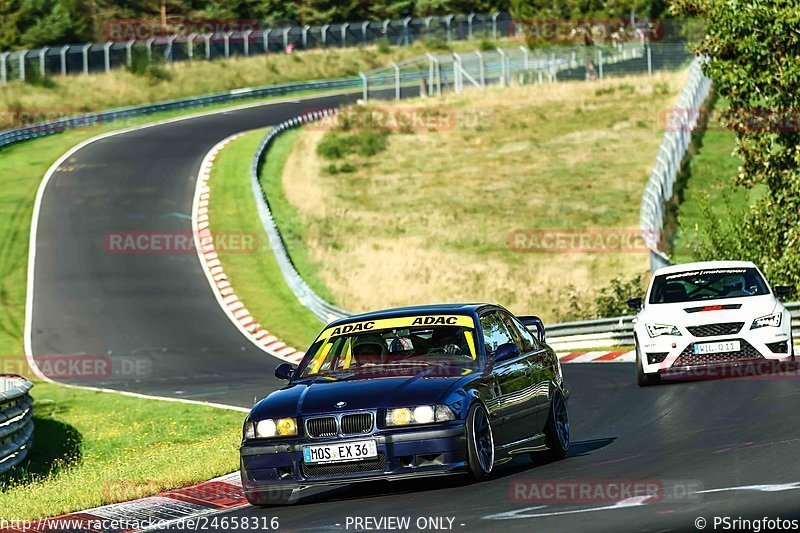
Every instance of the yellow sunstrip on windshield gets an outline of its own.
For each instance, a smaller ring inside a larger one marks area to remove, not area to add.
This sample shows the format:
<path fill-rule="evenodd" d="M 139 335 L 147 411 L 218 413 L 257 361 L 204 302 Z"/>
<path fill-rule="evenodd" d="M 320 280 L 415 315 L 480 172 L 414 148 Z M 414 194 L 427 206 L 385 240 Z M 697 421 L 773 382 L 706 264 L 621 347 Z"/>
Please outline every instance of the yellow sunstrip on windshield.
<path fill-rule="evenodd" d="M 459 326 L 467 328 L 474 328 L 474 322 L 471 317 L 463 315 L 432 315 L 428 316 L 414 316 L 356 322 L 340 325 L 326 329 L 319 336 L 317 340 L 322 340 L 342 335 L 346 335 L 376 330 L 393 329 L 408 327 L 441 326 Z"/>

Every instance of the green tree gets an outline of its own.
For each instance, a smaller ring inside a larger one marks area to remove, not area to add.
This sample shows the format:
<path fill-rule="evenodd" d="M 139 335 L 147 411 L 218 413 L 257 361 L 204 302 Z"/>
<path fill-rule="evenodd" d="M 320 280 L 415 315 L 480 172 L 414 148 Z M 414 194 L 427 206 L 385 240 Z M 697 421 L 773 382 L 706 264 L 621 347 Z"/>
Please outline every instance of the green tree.
<path fill-rule="evenodd" d="M 708 58 L 703 70 L 713 81 L 718 93 L 730 101 L 730 110 L 723 115 L 724 124 L 735 132 L 737 139 L 736 155 L 743 161 L 735 180 L 740 187 L 751 188 L 757 184 L 766 185 L 767 193 L 743 214 L 729 213 L 734 219 L 726 224 L 739 230 L 728 234 L 727 238 L 715 241 L 706 233 L 697 250 L 699 256 L 715 255 L 719 259 L 749 259 L 760 265 L 774 283 L 800 284 L 800 122 L 797 115 L 800 109 L 800 4 L 795 0 L 675 0 L 672 10 L 673 14 L 702 17 L 705 22 L 705 36 L 694 46 L 697 53 Z M 714 228 L 713 214 L 709 211 L 706 220 L 707 227 Z"/>

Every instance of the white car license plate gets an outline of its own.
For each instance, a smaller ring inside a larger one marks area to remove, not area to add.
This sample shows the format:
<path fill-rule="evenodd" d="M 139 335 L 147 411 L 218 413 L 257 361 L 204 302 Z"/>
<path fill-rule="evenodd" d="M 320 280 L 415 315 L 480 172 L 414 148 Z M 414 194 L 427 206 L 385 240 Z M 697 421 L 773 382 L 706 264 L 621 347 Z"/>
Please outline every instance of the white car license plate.
<path fill-rule="evenodd" d="M 694 354 L 699 355 L 716 353 L 737 352 L 741 349 L 740 341 L 729 341 L 695 344 L 694 347 Z"/>
<path fill-rule="evenodd" d="M 378 457 L 377 449 L 375 440 L 358 441 L 309 446 L 303 448 L 304 463 L 321 463 L 345 461 L 358 461 Z"/>

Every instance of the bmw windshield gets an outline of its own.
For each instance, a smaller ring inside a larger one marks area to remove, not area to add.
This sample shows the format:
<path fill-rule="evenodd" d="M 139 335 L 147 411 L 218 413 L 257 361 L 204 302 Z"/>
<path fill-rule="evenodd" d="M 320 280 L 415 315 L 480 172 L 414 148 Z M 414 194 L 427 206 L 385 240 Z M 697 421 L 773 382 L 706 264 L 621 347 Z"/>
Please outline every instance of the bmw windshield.
<path fill-rule="evenodd" d="M 768 286 L 760 273 L 754 268 L 726 268 L 701 270 L 659 275 L 654 279 L 649 299 L 649 304 L 693 302 L 764 295 L 770 294 Z"/>
<path fill-rule="evenodd" d="M 436 375 L 464 375 L 472 371 L 478 363 L 474 324 L 472 317 L 456 316 L 417 316 L 357 322 L 330 327 L 321 333 L 301 363 L 295 378 L 300 379 L 313 376 L 324 376 L 337 379 L 368 375 L 412 375 L 434 369 Z"/>

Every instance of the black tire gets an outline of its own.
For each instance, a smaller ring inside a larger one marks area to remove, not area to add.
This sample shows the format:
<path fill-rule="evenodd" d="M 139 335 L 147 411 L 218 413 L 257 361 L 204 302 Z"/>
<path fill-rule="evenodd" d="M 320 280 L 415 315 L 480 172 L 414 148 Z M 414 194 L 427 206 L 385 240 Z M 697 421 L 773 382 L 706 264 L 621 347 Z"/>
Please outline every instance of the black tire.
<path fill-rule="evenodd" d="M 636 347 L 636 377 L 638 386 L 643 387 L 656 385 L 660 383 L 660 376 L 657 374 L 648 374 L 644 372 L 641 352 L 637 342 Z"/>
<path fill-rule="evenodd" d="M 494 444 L 492 431 L 487 410 L 481 403 L 475 403 L 470 408 L 466 421 L 467 447 L 467 463 L 470 475 L 474 481 L 484 481 L 490 477 L 494 464 Z"/>
<path fill-rule="evenodd" d="M 545 429 L 545 443 L 548 448 L 546 453 L 549 459 L 554 460 L 560 460 L 565 458 L 568 454 L 570 443 L 570 436 L 569 419 L 566 401 L 560 391 L 556 391 L 550 403 L 549 413 Z"/>

